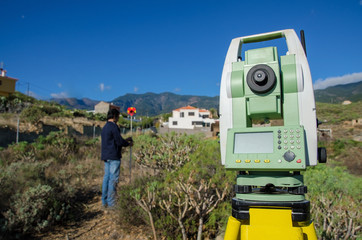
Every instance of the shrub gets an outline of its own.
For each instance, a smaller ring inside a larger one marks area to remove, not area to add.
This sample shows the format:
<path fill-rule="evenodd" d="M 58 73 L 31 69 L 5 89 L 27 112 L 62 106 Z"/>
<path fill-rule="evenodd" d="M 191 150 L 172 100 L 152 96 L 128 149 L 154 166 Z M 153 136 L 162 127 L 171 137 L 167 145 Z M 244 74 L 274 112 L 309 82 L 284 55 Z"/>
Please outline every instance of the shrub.
<path fill-rule="evenodd" d="M 185 164 L 190 161 L 191 154 L 197 149 L 200 143 L 200 137 L 193 135 L 187 135 L 185 134 L 181 135 L 174 133 L 157 136 L 145 134 L 140 136 L 135 139 L 135 161 L 139 164 L 143 166 L 149 167 L 154 169 L 171 171 L 180 168 Z"/>
<path fill-rule="evenodd" d="M 190 217 L 186 222 L 188 225 L 188 238 L 197 234 L 199 239 L 203 234 L 204 238 L 215 238 L 219 232 L 221 232 L 225 226 L 226 221 L 231 212 L 225 211 L 225 207 L 218 207 L 225 201 L 231 202 L 232 184 L 234 184 L 235 172 L 230 171 L 226 171 L 224 167 L 220 164 L 220 154 L 218 141 L 212 140 L 202 140 L 199 146 L 191 156 L 191 160 L 175 172 L 169 172 L 166 178 L 166 184 L 172 186 L 172 182 L 178 180 L 182 183 L 184 191 L 187 195 L 191 208 Z M 213 216 L 213 222 L 209 224 L 208 219 Z M 213 214 L 214 208 L 216 212 Z"/>
<path fill-rule="evenodd" d="M 311 202 L 311 213 L 316 227 L 317 233 L 320 239 L 356 239 L 361 230 L 359 226 L 361 226 L 361 207 L 360 203 L 362 199 L 362 191 L 360 187 L 362 183 L 362 178 L 351 175 L 347 172 L 345 167 L 338 166 L 332 167 L 320 164 L 307 170 L 305 174 L 305 182 L 308 187 L 308 192 L 307 196 Z"/>
<path fill-rule="evenodd" d="M 158 137 L 147 135 L 137 136 L 135 147 L 139 143 L 135 151 L 138 156 L 138 162 L 151 168 L 158 169 L 159 173 L 157 176 L 138 179 L 130 188 L 123 186 L 121 192 L 120 214 L 122 219 L 130 219 L 129 216 L 133 216 L 137 223 L 143 222 L 149 223 L 144 219 L 148 219 L 146 212 L 141 207 L 136 205 L 134 198 L 128 196 L 129 194 L 149 205 L 147 209 L 152 215 L 157 232 L 168 239 L 192 239 L 197 236 L 215 237 L 224 227 L 230 213 L 224 203 L 226 197 L 230 202 L 231 184 L 234 180 L 234 172 L 227 172 L 220 163 L 219 144 L 214 140 L 204 140 L 199 137 L 183 135 L 172 134 Z M 158 184 L 156 188 L 150 188 L 154 182 Z M 146 157 L 143 162 L 140 156 Z M 141 219 L 135 218 L 136 214 Z M 210 216 L 213 220 L 209 223 Z M 152 148 L 153 153 L 148 152 Z"/>
<path fill-rule="evenodd" d="M 50 115 L 62 112 L 64 109 L 64 107 L 60 105 L 52 105 L 48 104 L 50 105 L 41 105 L 40 108 L 46 115 Z"/>
<path fill-rule="evenodd" d="M 10 209 L 4 214 L 7 219 L 7 228 L 11 231 L 26 233 L 29 233 L 35 230 L 39 232 L 50 226 L 55 222 L 64 219 L 71 206 L 57 199 L 58 195 L 52 187 L 47 185 L 39 185 L 32 187 L 22 194 L 17 194 L 13 197 Z"/>
<path fill-rule="evenodd" d="M 37 106 L 33 105 L 31 105 L 23 110 L 20 115 L 21 119 L 23 119 L 32 123 L 38 123 L 40 119 L 46 115 L 45 112 L 41 111 L 43 110 Z"/>
<path fill-rule="evenodd" d="M 79 149 L 79 145 L 77 143 L 76 138 L 67 135 L 63 132 L 51 132 L 45 138 L 43 137 L 38 138 L 37 144 L 45 144 L 49 146 L 49 150 L 53 152 L 52 153 L 55 159 L 60 162 L 64 162 L 68 161 L 71 157 L 72 154 L 76 154 L 77 153 Z"/>
<path fill-rule="evenodd" d="M 135 189 L 139 189 L 144 187 L 144 183 L 149 181 L 151 177 L 141 177 L 143 178 L 138 178 L 133 181 L 131 185 L 122 185 L 119 192 L 119 199 L 120 199 L 118 204 L 119 208 L 119 218 L 121 223 L 127 225 L 129 224 L 133 226 L 139 226 L 147 223 L 147 215 L 137 204 L 133 197 L 132 193 Z"/>
<path fill-rule="evenodd" d="M 73 116 L 76 117 L 86 117 L 87 115 L 86 111 L 82 110 L 76 110 L 73 112 Z"/>
<path fill-rule="evenodd" d="M 17 144 L 13 144 L 9 146 L 9 150 L 13 152 L 13 156 L 17 162 L 18 161 L 33 162 L 35 161 L 36 148 L 34 148 L 34 146 L 25 141 L 22 141 Z"/>
<path fill-rule="evenodd" d="M 61 132 L 54 132 L 45 137 L 41 136 L 33 143 L 22 142 L 18 144 L 14 144 L 0 151 L 0 212 L 1 236 L 12 237 L 25 238 L 25 233 L 30 235 L 36 232 L 42 231 L 71 215 L 77 205 L 75 200 L 77 191 L 85 192 L 90 191 L 90 185 L 86 184 L 86 180 L 98 176 L 101 172 L 98 166 L 98 159 L 88 159 L 86 154 L 96 152 L 98 145 L 95 143 L 90 146 L 82 145 L 82 154 L 78 155 L 78 147 L 75 140 Z M 66 160 L 77 158 L 74 163 Z M 97 176 L 94 170 L 100 171 Z M 31 155 L 31 160 L 27 159 Z M 64 160 L 59 160 L 59 156 Z"/>

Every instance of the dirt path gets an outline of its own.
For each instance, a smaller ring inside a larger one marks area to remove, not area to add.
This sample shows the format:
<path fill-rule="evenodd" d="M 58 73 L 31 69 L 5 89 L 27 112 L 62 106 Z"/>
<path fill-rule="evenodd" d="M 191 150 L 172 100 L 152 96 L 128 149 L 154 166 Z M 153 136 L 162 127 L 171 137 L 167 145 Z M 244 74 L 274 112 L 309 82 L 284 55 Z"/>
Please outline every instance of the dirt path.
<path fill-rule="evenodd" d="M 81 240 L 109 240 L 121 239 L 128 240 L 145 240 L 152 239 L 152 233 L 147 226 L 142 227 L 122 226 L 119 224 L 117 213 L 114 211 L 104 211 L 101 207 L 101 197 L 100 192 L 95 192 L 94 196 L 85 204 L 83 204 L 83 209 L 75 221 L 58 226 L 49 232 L 37 236 L 37 239 L 42 240 L 74 240 L 72 239 Z"/>

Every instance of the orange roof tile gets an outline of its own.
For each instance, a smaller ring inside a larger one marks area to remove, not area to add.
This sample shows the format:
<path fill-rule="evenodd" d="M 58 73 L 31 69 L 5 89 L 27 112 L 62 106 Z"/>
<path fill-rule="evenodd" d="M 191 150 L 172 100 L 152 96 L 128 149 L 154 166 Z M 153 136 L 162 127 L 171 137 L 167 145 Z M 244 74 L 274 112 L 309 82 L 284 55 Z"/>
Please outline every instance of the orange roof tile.
<path fill-rule="evenodd" d="M 198 108 L 193 107 L 189 105 L 189 106 L 179 108 L 174 110 L 174 111 L 187 110 L 194 110 Z"/>

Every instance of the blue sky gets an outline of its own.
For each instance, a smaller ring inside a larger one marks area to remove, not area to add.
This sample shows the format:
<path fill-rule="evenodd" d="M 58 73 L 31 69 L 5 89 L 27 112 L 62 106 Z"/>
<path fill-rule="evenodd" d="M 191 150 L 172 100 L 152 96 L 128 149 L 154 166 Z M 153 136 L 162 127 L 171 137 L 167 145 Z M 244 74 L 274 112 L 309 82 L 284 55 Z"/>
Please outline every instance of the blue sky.
<path fill-rule="evenodd" d="M 219 95 L 219 85 L 225 56 L 231 39 L 242 36 L 291 28 L 295 29 L 298 34 L 301 29 L 305 30 L 308 59 L 316 88 L 324 88 L 328 86 L 362 80 L 362 0 L 298 1 L 276 1 L 180 0 L 129 1 L 91 0 L 0 0 L 0 62 L 4 63 L 8 76 L 18 78 L 17 90 L 26 93 L 29 85 L 30 93 L 38 98 L 67 97 L 88 98 L 109 101 L 126 93 L 167 92 L 182 94 L 209 96 Z"/>

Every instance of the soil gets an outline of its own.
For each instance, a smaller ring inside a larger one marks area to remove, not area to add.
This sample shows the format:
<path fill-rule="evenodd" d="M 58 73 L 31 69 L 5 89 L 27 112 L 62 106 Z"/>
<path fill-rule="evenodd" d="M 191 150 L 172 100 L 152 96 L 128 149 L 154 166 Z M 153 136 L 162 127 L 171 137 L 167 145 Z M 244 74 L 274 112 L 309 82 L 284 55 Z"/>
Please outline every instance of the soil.
<path fill-rule="evenodd" d="M 125 226 L 120 224 L 116 210 L 111 211 L 103 209 L 101 205 L 101 194 L 99 191 L 95 191 L 83 197 L 88 198 L 88 200 L 84 202 L 78 215 L 80 215 L 75 220 L 55 227 L 48 232 L 35 236 L 38 240 L 71 240 L 75 239 L 80 240 L 115 240 L 119 239 L 126 240 L 148 240 L 153 238 L 151 229 L 147 226 L 135 227 L 137 226 Z M 95 185 L 93 189 L 97 189 L 100 184 L 99 180 L 99 185 Z M 120 185 L 125 183 L 123 181 Z"/>

